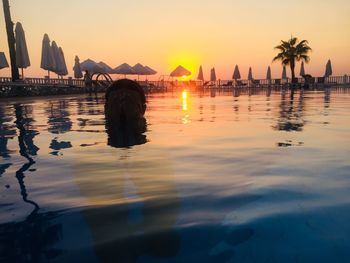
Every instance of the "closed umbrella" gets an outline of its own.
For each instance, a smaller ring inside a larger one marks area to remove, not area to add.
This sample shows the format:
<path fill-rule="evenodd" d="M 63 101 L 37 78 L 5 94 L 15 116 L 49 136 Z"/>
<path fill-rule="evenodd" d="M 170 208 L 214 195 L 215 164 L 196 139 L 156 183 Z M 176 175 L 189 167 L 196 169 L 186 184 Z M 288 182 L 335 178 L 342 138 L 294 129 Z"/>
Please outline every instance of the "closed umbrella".
<path fill-rule="evenodd" d="M 253 80 L 252 68 L 250 67 L 249 66 L 248 79 L 249 80 Z"/>
<path fill-rule="evenodd" d="M 74 73 L 74 77 L 77 79 L 79 79 L 83 77 L 82 70 L 81 71 L 80 61 L 78 56 L 76 56 L 75 59 L 75 63 L 73 69 Z"/>
<path fill-rule="evenodd" d="M 124 63 L 120 65 L 113 70 L 113 72 L 114 74 L 118 74 L 125 75 L 126 78 L 126 75 L 135 75 L 136 73 L 134 69 L 128 64 L 126 63 Z"/>
<path fill-rule="evenodd" d="M 173 77 L 177 77 L 190 76 L 191 74 L 191 72 L 186 69 L 180 65 L 181 66 L 179 66 L 172 72 L 171 72 L 170 76 Z"/>
<path fill-rule="evenodd" d="M 211 71 L 210 79 L 213 83 L 214 82 L 217 80 L 216 75 L 215 68 L 212 68 Z"/>
<path fill-rule="evenodd" d="M 305 74 L 304 60 L 303 62 L 302 60 L 300 71 L 300 76 L 304 76 Z"/>
<path fill-rule="evenodd" d="M 52 51 L 54 58 L 55 63 L 55 67 L 53 71 L 54 72 L 58 75 L 59 75 L 59 73 L 65 69 L 62 68 L 64 68 L 61 57 L 57 43 L 54 41 L 52 41 L 51 46 Z"/>
<path fill-rule="evenodd" d="M 53 55 L 53 51 L 50 45 L 50 40 L 47 34 L 44 34 L 44 37 L 42 43 L 41 65 L 40 67 L 43 69 L 48 71 L 48 77 L 50 77 L 50 71 L 54 71 L 56 67 L 54 53 Z"/>
<path fill-rule="evenodd" d="M 0 69 L 1 69 L 9 67 L 9 65 L 5 55 L 4 52 L 0 52 Z"/>
<path fill-rule="evenodd" d="M 231 77 L 235 80 L 237 80 L 241 79 L 241 76 L 238 65 L 236 65 L 234 70 L 233 77 Z"/>
<path fill-rule="evenodd" d="M 325 77 L 329 77 L 333 74 L 331 60 L 328 60 L 327 65 L 326 63 Z"/>
<path fill-rule="evenodd" d="M 86 59 L 88 60 L 83 61 L 80 65 L 82 71 L 87 71 L 91 74 L 98 73 L 103 73 L 103 68 L 94 61 L 90 59 Z"/>
<path fill-rule="evenodd" d="M 63 51 L 61 47 L 59 47 L 59 51 L 60 59 L 61 67 L 59 72 L 58 75 L 63 76 L 69 75 L 68 74 L 68 72 L 66 63 Z"/>
<path fill-rule="evenodd" d="M 271 80 L 272 79 L 271 68 L 272 67 L 268 66 L 266 78 L 267 80 Z"/>
<path fill-rule="evenodd" d="M 15 30 L 16 38 L 16 63 L 17 67 L 22 69 L 22 79 L 23 77 L 23 69 L 28 67 L 30 66 L 30 62 L 26 41 L 25 34 L 22 26 L 21 23 L 17 22 Z"/>
<path fill-rule="evenodd" d="M 204 81 L 204 76 L 202 66 L 200 66 L 199 71 L 197 78 L 197 80 Z"/>
<path fill-rule="evenodd" d="M 283 66 L 282 77 L 282 79 L 287 79 L 287 77 L 286 66 Z"/>

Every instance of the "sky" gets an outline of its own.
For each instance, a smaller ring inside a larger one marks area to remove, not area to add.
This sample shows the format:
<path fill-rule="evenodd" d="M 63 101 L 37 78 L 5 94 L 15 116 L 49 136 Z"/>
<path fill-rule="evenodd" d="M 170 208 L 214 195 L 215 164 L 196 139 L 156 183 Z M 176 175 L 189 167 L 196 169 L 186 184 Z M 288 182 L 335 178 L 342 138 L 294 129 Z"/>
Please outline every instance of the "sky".
<path fill-rule="evenodd" d="M 150 66 L 159 72 L 153 79 L 158 79 L 163 75 L 167 75 L 180 64 L 192 72 L 192 79 L 197 77 L 199 65 L 203 66 L 204 74 L 207 80 L 210 76 L 210 68 L 215 67 L 218 79 L 231 79 L 235 64 L 238 64 L 243 78 L 247 77 L 249 66 L 253 68 L 254 79 L 265 78 L 267 67 L 271 64 L 273 77 L 281 77 L 282 68 L 279 62 L 271 63 L 277 52 L 273 49 L 282 40 L 288 40 L 292 35 L 301 39 L 307 39 L 312 48 L 311 61 L 306 67 L 306 72 L 316 76 L 324 74 L 325 65 L 328 59 L 332 60 L 334 75 L 350 74 L 350 0 L 175 0 L 58 0 L 10 0 L 12 18 L 13 22 L 21 22 L 25 31 L 31 64 L 25 71 L 27 77 L 42 77 L 47 73 L 40 68 L 42 39 L 45 32 L 62 47 L 65 54 L 69 75 L 73 75 L 72 69 L 75 55 L 79 56 L 81 61 L 90 58 L 98 62 L 103 61 L 113 67 L 125 62 L 132 65 L 139 63 Z M 3 13 L 1 4 L 0 23 L 0 51 L 4 51 L 9 62 L 7 39 Z M 10 76 L 10 70 L 2 69 L 0 76 Z"/>

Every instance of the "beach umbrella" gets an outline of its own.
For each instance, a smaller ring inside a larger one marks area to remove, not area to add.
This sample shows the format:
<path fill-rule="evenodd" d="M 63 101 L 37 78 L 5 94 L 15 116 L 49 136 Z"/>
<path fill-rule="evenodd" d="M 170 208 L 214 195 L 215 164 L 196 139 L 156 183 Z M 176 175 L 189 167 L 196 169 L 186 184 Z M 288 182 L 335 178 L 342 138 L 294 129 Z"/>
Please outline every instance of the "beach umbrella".
<path fill-rule="evenodd" d="M 328 77 L 329 77 L 333 74 L 331 60 L 328 60 L 327 64 L 326 65 L 325 75 L 323 76 Z"/>
<path fill-rule="evenodd" d="M 50 40 L 47 34 L 44 34 L 44 37 L 42 43 L 41 65 L 40 67 L 43 69 L 48 71 L 48 78 L 50 75 L 50 71 L 54 71 L 56 67 L 54 53 L 53 55 L 53 51 L 50 45 Z"/>
<path fill-rule="evenodd" d="M 107 64 L 101 61 L 98 63 L 97 63 L 103 70 L 104 71 L 100 73 L 110 74 L 113 74 L 113 69 Z"/>
<path fill-rule="evenodd" d="M 178 66 L 173 72 L 172 71 L 170 75 L 171 77 L 175 77 L 190 76 L 191 74 L 191 72 L 186 69 L 180 65 L 181 66 Z"/>
<path fill-rule="evenodd" d="M 137 75 L 147 75 L 149 72 L 142 64 L 138 63 L 136 64 L 132 67 L 133 69 Z"/>
<path fill-rule="evenodd" d="M 146 77 L 147 80 L 147 76 L 152 75 L 158 74 L 156 73 L 158 72 L 153 69 L 147 66 L 144 67 L 147 72 Z"/>
<path fill-rule="evenodd" d="M 60 72 L 59 70 L 58 75 L 63 76 L 69 75 L 68 74 L 68 72 L 66 63 L 63 50 L 60 46 L 59 48 L 59 55 L 61 67 L 60 68 Z"/>
<path fill-rule="evenodd" d="M 9 65 L 5 55 L 4 52 L 0 52 L 0 69 L 1 69 L 9 67 Z"/>
<path fill-rule="evenodd" d="M 204 76 L 202 66 L 200 66 L 199 71 L 197 78 L 197 80 L 204 81 Z"/>
<path fill-rule="evenodd" d="M 113 72 L 114 74 L 118 74 L 125 75 L 126 78 L 126 75 L 135 75 L 136 73 L 134 69 L 128 64 L 126 63 L 124 63 L 120 65 L 113 70 Z"/>
<path fill-rule="evenodd" d="M 73 69 L 74 73 L 74 77 L 77 79 L 79 79 L 83 77 L 82 70 L 81 71 L 80 61 L 78 56 L 75 56 L 75 63 Z"/>
<path fill-rule="evenodd" d="M 62 62 L 61 57 L 57 43 L 54 41 L 52 41 L 51 46 L 52 51 L 55 63 L 55 67 L 52 71 L 59 75 L 59 71 L 60 72 L 64 70 L 63 67 L 64 67 Z"/>
<path fill-rule="evenodd" d="M 15 30 L 16 40 L 15 38 L 16 46 L 16 63 L 17 67 L 22 69 L 22 79 L 23 77 L 23 69 L 28 67 L 30 66 L 30 62 L 26 41 L 25 34 L 22 26 L 21 23 L 17 22 L 16 25 Z"/>
<path fill-rule="evenodd" d="M 304 61 L 302 61 L 300 71 L 300 76 L 304 76 L 305 74 Z"/>
<path fill-rule="evenodd" d="M 231 77 L 235 80 L 237 80 L 241 79 L 241 76 L 238 65 L 236 65 L 234 70 L 233 77 Z"/>
<path fill-rule="evenodd" d="M 139 80 L 139 76 L 142 75 L 148 75 L 149 72 L 142 64 L 138 63 L 136 64 L 132 67 L 135 72 L 135 74 L 139 75 L 138 76 L 138 80 Z"/>
<path fill-rule="evenodd" d="M 91 74 L 98 73 L 103 73 L 103 68 L 94 61 L 90 59 L 86 59 L 88 60 L 83 61 L 80 65 L 82 71 L 87 71 Z"/>
<path fill-rule="evenodd" d="M 215 68 L 213 68 L 211 69 L 210 80 L 214 82 L 217 80 L 216 75 Z"/>
<path fill-rule="evenodd" d="M 286 66 L 283 66 L 282 77 L 282 79 L 287 79 L 287 77 Z"/>
<path fill-rule="evenodd" d="M 250 67 L 249 66 L 248 79 L 249 80 L 253 80 L 252 68 Z"/>
<path fill-rule="evenodd" d="M 146 69 L 148 74 L 146 75 L 153 75 L 158 74 L 156 73 L 158 72 L 153 69 L 147 66 L 145 66 L 145 70 Z"/>
<path fill-rule="evenodd" d="M 267 80 L 271 80 L 272 79 L 271 68 L 272 67 L 268 66 L 266 77 Z"/>

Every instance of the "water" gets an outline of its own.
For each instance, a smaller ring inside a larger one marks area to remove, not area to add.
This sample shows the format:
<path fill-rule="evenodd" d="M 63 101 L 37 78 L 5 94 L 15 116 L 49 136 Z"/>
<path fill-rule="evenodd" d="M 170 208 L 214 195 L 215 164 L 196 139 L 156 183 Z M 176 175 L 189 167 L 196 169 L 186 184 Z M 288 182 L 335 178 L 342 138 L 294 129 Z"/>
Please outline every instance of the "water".
<path fill-rule="evenodd" d="M 0 262 L 226 262 L 349 262 L 350 258 L 350 91 L 334 89 L 333 90 L 296 92 L 292 98 L 289 92 L 263 91 L 249 94 L 180 92 L 149 94 L 147 113 L 148 131 L 134 142 L 138 145 L 121 148 L 109 140 L 105 129 L 103 96 L 74 96 L 4 100 L 0 100 Z"/>

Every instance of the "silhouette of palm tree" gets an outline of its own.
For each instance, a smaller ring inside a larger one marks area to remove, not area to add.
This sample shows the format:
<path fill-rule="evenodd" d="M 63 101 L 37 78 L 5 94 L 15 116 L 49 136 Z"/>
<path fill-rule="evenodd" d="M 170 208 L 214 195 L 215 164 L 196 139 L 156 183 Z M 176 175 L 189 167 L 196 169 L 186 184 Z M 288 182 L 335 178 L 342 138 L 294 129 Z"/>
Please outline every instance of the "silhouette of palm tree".
<path fill-rule="evenodd" d="M 296 62 L 300 61 L 304 61 L 307 63 L 310 61 L 309 52 L 313 50 L 309 47 L 308 42 L 307 40 L 303 40 L 299 42 L 298 38 L 294 37 L 290 37 L 292 38 L 287 41 L 285 41 L 281 40 L 281 44 L 275 47 L 275 49 L 279 51 L 279 52 L 276 57 L 274 57 L 273 61 L 275 61 L 279 60 L 283 63 L 281 64 L 287 66 L 289 65 L 291 69 L 292 81 L 293 84 L 295 81 L 295 66 Z"/>

